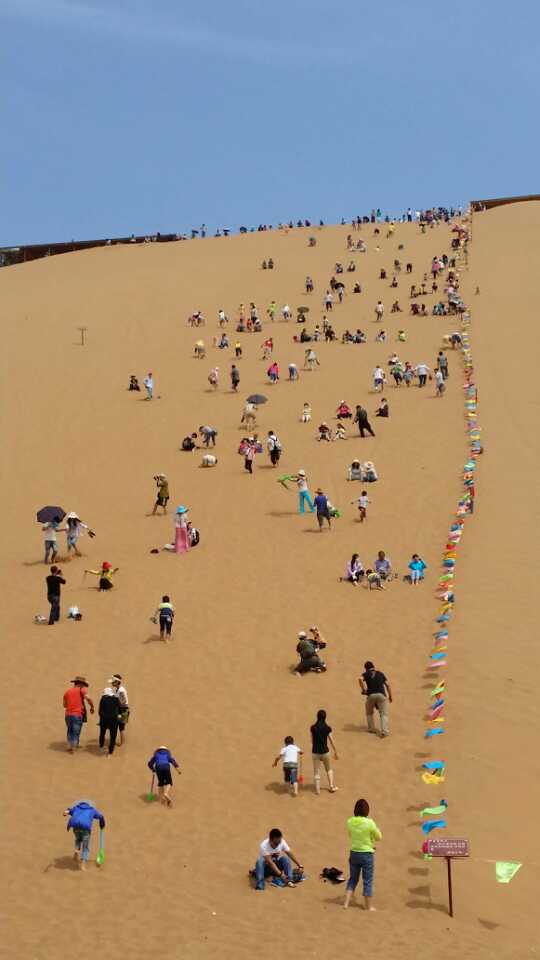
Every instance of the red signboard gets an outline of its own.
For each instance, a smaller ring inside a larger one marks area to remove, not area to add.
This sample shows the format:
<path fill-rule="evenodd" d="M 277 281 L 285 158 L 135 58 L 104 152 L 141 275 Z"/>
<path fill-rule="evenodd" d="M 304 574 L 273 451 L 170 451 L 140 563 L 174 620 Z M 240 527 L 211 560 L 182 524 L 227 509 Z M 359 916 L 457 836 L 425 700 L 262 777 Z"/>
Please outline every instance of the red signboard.
<path fill-rule="evenodd" d="M 468 839 L 460 838 L 439 838 L 427 840 L 427 853 L 435 857 L 458 858 L 465 858 L 469 856 L 469 843 Z"/>

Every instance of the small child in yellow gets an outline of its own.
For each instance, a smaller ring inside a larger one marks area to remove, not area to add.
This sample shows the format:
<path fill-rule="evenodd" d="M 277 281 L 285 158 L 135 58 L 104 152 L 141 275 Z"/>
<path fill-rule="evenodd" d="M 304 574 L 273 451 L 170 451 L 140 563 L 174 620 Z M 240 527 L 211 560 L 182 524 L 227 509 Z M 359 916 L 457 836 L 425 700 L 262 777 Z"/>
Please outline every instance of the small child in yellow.
<path fill-rule="evenodd" d="M 109 590 L 113 588 L 113 576 L 119 569 L 118 567 L 113 568 L 111 563 L 103 562 L 100 570 L 85 570 L 85 572 L 99 577 L 99 581 L 98 590 L 101 591 Z"/>

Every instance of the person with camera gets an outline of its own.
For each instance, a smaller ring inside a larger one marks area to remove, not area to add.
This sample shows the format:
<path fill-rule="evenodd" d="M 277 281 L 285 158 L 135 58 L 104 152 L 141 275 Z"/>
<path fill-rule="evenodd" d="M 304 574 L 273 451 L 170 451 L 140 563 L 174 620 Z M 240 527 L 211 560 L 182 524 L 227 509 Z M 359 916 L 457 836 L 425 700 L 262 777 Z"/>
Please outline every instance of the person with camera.
<path fill-rule="evenodd" d="M 152 513 L 152 515 L 156 515 L 158 507 L 162 507 L 164 516 L 167 512 L 167 505 L 169 498 L 169 491 L 168 480 L 164 474 L 159 474 L 154 476 L 157 486 L 157 494 L 156 499 Z"/>
<path fill-rule="evenodd" d="M 46 577 L 47 591 L 47 598 L 50 605 L 50 612 L 48 624 L 52 625 L 59 621 L 60 617 L 60 605 L 61 585 L 65 585 L 66 581 L 63 577 L 60 568 L 55 565 L 50 567 L 50 574 Z"/>

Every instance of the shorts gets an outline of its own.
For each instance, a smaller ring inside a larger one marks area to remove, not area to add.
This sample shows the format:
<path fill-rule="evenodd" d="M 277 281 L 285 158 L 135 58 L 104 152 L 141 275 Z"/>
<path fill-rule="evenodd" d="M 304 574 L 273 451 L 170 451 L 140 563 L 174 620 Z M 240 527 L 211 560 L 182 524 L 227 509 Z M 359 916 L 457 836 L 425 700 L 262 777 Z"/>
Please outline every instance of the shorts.
<path fill-rule="evenodd" d="M 170 618 L 160 617 L 159 619 L 160 631 L 165 633 L 170 636 L 172 627 L 172 619 Z"/>
<path fill-rule="evenodd" d="M 284 782 L 294 784 L 298 781 L 298 764 L 283 763 Z"/>
<path fill-rule="evenodd" d="M 158 786 L 162 787 L 168 785 L 172 785 L 172 777 L 169 765 L 166 767 L 156 767 L 155 773 L 157 778 Z"/>
<path fill-rule="evenodd" d="M 158 496 L 156 500 L 156 506 L 166 507 L 167 503 L 168 503 L 169 497 L 164 497 Z"/>

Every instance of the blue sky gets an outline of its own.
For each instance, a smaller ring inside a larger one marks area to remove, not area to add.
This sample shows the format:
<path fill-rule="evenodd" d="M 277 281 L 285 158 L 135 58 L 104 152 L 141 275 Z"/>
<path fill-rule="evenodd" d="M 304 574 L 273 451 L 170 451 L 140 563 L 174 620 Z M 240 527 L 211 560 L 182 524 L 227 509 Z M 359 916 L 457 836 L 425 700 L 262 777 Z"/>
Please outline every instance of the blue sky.
<path fill-rule="evenodd" d="M 364 0 L 197 0 L 145 0 L 0 0 L 1 137 L 0 142 L 0 245 L 186 229 L 204 222 L 211 228 L 310 217 L 334 222 L 377 206 L 395 214 L 409 206 L 465 202 L 471 198 L 539 191 L 540 15 L 537 0 L 508 2 L 397 0 L 375 3 Z"/>

